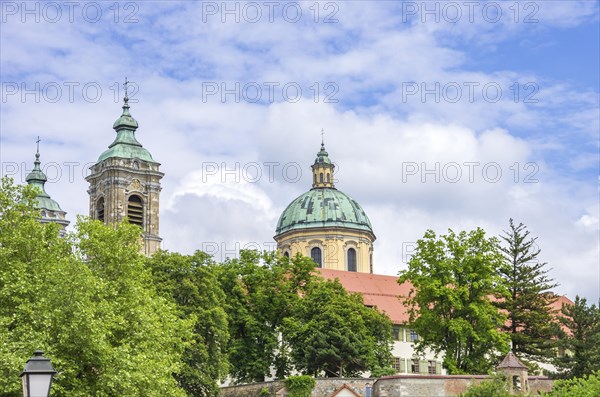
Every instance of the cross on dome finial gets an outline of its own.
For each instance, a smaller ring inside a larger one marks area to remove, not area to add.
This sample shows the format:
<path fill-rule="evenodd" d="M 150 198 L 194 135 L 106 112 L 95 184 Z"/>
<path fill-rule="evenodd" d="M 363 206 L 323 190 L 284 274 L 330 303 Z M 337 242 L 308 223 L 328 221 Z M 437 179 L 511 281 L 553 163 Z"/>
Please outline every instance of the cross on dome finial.
<path fill-rule="evenodd" d="M 325 133 L 323 127 L 321 130 L 322 141 L 321 145 L 323 149 L 324 147 L 324 135 Z"/>
<path fill-rule="evenodd" d="M 39 144 L 41 140 L 39 136 L 38 135 L 36 142 L 37 145 L 36 158 L 40 159 L 38 158 L 40 157 L 39 150 Z"/>
<path fill-rule="evenodd" d="M 123 84 L 125 92 L 125 96 L 124 99 L 125 103 L 127 103 L 129 98 L 128 97 L 128 87 L 131 82 L 129 81 L 128 80 L 126 76 L 125 80 L 124 84 Z"/>

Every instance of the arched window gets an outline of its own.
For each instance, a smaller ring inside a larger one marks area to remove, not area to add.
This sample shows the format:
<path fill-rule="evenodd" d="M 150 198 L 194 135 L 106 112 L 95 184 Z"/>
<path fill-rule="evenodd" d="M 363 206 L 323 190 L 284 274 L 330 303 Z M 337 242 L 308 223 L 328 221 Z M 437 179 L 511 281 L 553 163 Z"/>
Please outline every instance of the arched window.
<path fill-rule="evenodd" d="M 327 181 L 329 184 L 330 180 L 330 175 L 331 174 L 327 173 Z"/>
<path fill-rule="evenodd" d="M 285 251 L 287 252 L 284 252 L 284 256 L 288 258 L 289 258 L 289 252 Z"/>
<path fill-rule="evenodd" d="M 98 199 L 96 207 L 96 219 L 102 222 L 104 222 L 105 218 L 104 212 L 105 210 L 104 201 L 104 197 L 102 197 Z"/>
<path fill-rule="evenodd" d="M 136 195 L 131 195 L 128 200 L 128 208 L 127 215 L 130 223 L 143 227 L 143 214 L 144 212 L 142 199 Z"/>
<path fill-rule="evenodd" d="M 515 391 L 521 391 L 522 387 L 521 386 L 521 382 L 520 377 L 515 375 L 514 377 L 513 375 L 513 387 Z"/>
<path fill-rule="evenodd" d="M 356 252 L 354 248 L 349 248 L 347 251 L 347 267 L 348 271 L 355 272 L 357 271 L 356 258 Z"/>
<path fill-rule="evenodd" d="M 320 173 L 320 183 L 323 183 L 324 182 L 324 178 L 323 173 Z"/>
<path fill-rule="evenodd" d="M 318 247 L 313 247 L 311 250 L 311 257 L 313 260 L 317 265 L 317 267 L 322 267 L 322 252 L 320 248 Z"/>
<path fill-rule="evenodd" d="M 313 174 L 314 184 L 318 183 L 317 182 L 317 175 L 315 174 Z"/>

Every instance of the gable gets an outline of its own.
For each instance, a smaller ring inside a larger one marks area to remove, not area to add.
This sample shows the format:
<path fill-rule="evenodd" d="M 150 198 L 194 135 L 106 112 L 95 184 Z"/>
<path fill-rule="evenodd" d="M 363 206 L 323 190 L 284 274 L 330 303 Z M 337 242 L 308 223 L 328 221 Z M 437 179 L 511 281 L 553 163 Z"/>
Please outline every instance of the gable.
<path fill-rule="evenodd" d="M 335 391 L 330 397 L 360 397 L 360 395 L 358 394 L 345 384 L 344 385 Z"/>

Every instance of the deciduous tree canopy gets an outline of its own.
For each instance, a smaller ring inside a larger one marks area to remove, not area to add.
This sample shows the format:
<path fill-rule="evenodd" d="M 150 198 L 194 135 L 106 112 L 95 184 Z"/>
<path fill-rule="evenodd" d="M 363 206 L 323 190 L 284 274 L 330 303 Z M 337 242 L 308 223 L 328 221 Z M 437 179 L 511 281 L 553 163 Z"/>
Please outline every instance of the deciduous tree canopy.
<path fill-rule="evenodd" d="M 57 224 L 38 224 L 34 203 L 35 193 L 30 187 L 16 187 L 5 177 L 0 188 L 0 396 L 22 396 L 19 373 L 34 350 L 43 349 L 59 373 L 53 385 L 53 396 L 186 396 L 172 375 L 180 370 L 182 352 L 188 345 L 191 334 L 190 322 L 178 318 L 175 305 L 158 295 L 153 285 L 150 272 L 145 269 L 139 245 L 139 228 L 124 223 L 112 229 L 94 221 L 78 220 L 76 232 L 65 239 L 59 238 Z"/>
<path fill-rule="evenodd" d="M 438 236 L 430 229 L 417 243 L 417 248 L 408 265 L 408 269 L 400 272 L 399 283 L 410 281 L 414 287 L 406 301 L 410 308 L 410 320 L 420 337 L 417 346 L 418 352 L 430 347 L 434 352 L 446 352 L 443 365 L 451 374 L 466 373 L 479 374 L 488 372 L 496 362 L 494 353 L 505 354 L 508 349 L 508 335 L 499 332 L 506 318 L 495 306 L 492 301 L 492 296 L 505 296 L 505 291 L 498 271 L 502 264 L 502 258 L 496 238 L 486 238 L 484 231 L 479 228 L 468 233 L 464 231 L 457 234 L 450 229 L 447 235 Z"/>
<path fill-rule="evenodd" d="M 153 257 L 147 260 L 147 266 L 151 269 L 157 290 L 168 299 L 174 299 L 179 309 L 179 316 L 194 322 L 192 343 L 184 350 L 182 371 L 176 377 L 189 396 L 204 397 L 219 395 L 219 381 L 227 377 L 229 366 L 226 348 L 229 338 L 227 315 L 224 307 L 225 295 L 216 276 L 215 265 L 208 254 L 198 251 L 192 255 L 183 255 L 159 250 Z"/>

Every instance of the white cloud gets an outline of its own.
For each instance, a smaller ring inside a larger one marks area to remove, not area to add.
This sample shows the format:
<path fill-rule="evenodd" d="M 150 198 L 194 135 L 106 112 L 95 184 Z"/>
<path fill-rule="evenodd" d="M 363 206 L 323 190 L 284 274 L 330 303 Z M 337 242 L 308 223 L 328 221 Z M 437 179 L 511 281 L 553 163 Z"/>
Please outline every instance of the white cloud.
<path fill-rule="evenodd" d="M 271 242 L 278 216 L 289 202 L 310 187 L 310 166 L 318 149 L 321 128 L 326 128 L 325 142 L 332 158 L 339 166 L 337 186 L 364 205 L 376 232 L 375 271 L 395 275 L 403 262 L 403 243 L 413 243 L 429 228 L 442 232 L 483 226 L 493 236 L 506 228 L 509 216 L 526 224 L 539 239 L 544 258 L 553 268 L 552 274 L 562 285 L 558 291 L 598 299 L 598 230 L 597 175 L 590 179 L 590 170 L 597 170 L 598 88 L 583 86 L 574 81 L 550 81 L 535 70 L 479 70 L 469 51 L 476 47 L 479 54 L 501 50 L 500 45 L 528 40 L 542 51 L 554 51 L 535 34 L 597 22 L 598 2 L 537 2 L 539 23 L 531 25 L 504 19 L 495 25 L 479 18 L 475 23 L 404 23 L 400 3 L 386 2 L 375 8 L 360 2 L 338 2 L 337 24 L 313 23 L 309 3 L 304 3 L 305 20 L 290 24 L 280 16 L 272 23 L 220 23 L 220 14 L 203 22 L 202 3 L 184 2 L 139 3 L 138 23 L 113 23 L 111 13 L 100 23 L 20 23 L 18 17 L 2 25 L 2 83 L 59 83 L 65 90 L 57 103 L 18 94 L 3 98 L 0 130 L 2 173 L 14 175 L 20 183 L 32 165 L 35 136 L 42 136 L 42 162 L 57 162 L 62 175 L 46 189 L 70 215 L 88 213 L 85 168 L 114 140 L 113 122 L 119 115 L 122 89 L 114 84 L 126 76 L 141 87 L 131 111 L 139 122 L 138 138 L 163 166 L 161 230 L 166 248 L 188 252 L 216 242 L 219 255 L 254 241 L 266 247 Z M 251 103 L 214 95 L 205 100 L 202 95 L 206 82 L 236 84 L 297 81 L 304 88 L 301 102 Z M 264 173 L 258 182 L 220 183 L 219 175 L 206 175 L 208 163 L 231 168 L 258 163 Z M 440 102 L 419 94 L 405 96 L 407 84 L 415 82 L 421 90 L 421 84 L 458 84 L 463 90 L 460 100 L 452 104 L 444 90 Z M 498 83 L 504 95 L 497 103 L 483 99 L 478 88 L 477 99 L 471 102 L 465 83 Z M 510 87 L 515 82 L 538 82 L 537 104 L 515 101 Z M 98 81 L 103 95 L 97 104 L 83 99 L 81 90 L 84 84 Z M 324 103 L 323 83 L 336 83 L 338 103 Z M 65 81 L 79 83 L 72 102 L 66 99 Z M 282 173 L 286 164 L 303 172 L 300 181 Z M 318 82 L 322 91 L 316 102 L 310 87 Z M 267 164 L 276 163 L 273 180 L 269 180 Z"/>

